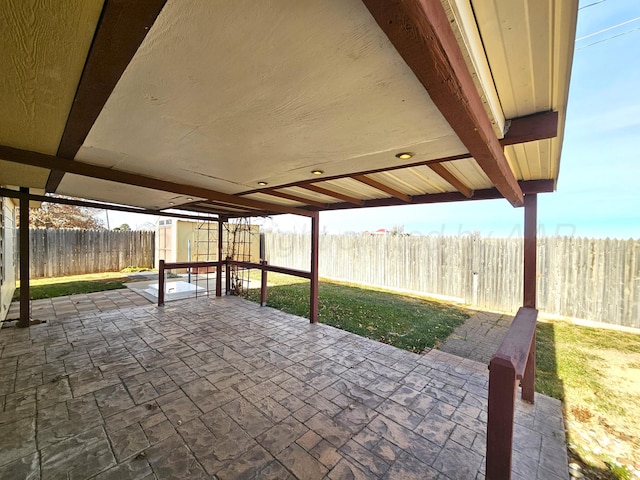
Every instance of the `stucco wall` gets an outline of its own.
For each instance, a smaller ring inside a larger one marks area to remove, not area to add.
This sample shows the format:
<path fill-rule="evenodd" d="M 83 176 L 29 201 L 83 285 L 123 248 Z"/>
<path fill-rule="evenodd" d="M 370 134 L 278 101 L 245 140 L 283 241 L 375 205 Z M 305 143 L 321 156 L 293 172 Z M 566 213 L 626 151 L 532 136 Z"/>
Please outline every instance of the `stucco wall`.
<path fill-rule="evenodd" d="M 16 286 L 16 266 L 15 261 L 16 257 L 15 214 L 15 205 L 11 199 L 3 198 L 0 201 L 1 208 L 0 235 L 2 239 L 0 243 L 0 247 L 2 251 L 0 260 L 2 267 L 0 277 L 0 319 L 4 320 L 6 318 L 14 291 Z"/>

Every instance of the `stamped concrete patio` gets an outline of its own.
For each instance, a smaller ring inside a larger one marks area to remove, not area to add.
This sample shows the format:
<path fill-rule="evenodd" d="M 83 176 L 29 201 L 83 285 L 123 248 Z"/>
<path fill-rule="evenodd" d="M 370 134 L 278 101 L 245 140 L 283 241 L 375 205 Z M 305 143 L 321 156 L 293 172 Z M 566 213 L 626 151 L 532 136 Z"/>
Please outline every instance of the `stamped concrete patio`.
<path fill-rule="evenodd" d="M 232 297 L 180 301 L 161 308 L 151 305 L 55 314 L 46 323 L 22 330 L 8 326 L 0 331 L 0 479 L 88 478 L 107 479 L 199 478 L 346 479 L 350 478 L 453 479 L 484 479 L 487 381 L 487 365 L 433 350 L 421 356 L 329 327 Z M 568 479 L 566 450 L 560 402 L 538 395 L 534 407 L 518 401 L 513 457 L 515 479 Z"/>

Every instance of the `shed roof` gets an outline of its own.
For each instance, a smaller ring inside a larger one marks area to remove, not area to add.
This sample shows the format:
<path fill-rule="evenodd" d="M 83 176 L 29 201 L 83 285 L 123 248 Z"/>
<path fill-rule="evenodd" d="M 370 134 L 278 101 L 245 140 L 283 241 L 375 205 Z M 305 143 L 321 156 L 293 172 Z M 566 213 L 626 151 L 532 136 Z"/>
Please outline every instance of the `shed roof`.
<path fill-rule="evenodd" d="M 504 197 L 521 206 L 523 193 L 554 191 L 558 176 L 577 13 L 577 0 L 425 0 L 421 1 L 349 0 L 282 2 L 171 0 L 132 2 L 124 0 L 61 0 L 46 6 L 20 0 L 7 0 L 1 13 L 0 46 L 6 64 L 0 85 L 0 183 L 158 211 L 172 208 L 230 216 L 299 213 L 321 210 Z"/>

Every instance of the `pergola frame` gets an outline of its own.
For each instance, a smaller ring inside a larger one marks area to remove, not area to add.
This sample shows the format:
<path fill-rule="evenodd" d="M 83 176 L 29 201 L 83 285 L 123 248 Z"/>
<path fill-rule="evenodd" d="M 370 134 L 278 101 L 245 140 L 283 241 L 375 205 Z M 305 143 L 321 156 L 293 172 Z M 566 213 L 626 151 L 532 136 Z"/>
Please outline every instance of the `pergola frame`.
<path fill-rule="evenodd" d="M 106 0 L 93 39 L 57 151 L 53 155 L 0 144 L 0 160 L 50 170 L 46 192 L 55 192 L 66 174 L 198 198 L 177 207 L 187 211 L 212 215 L 207 217 L 71 199 L 59 199 L 31 194 L 25 180 L 19 191 L 0 189 L 0 195 L 19 199 L 22 226 L 28 226 L 29 201 L 46 201 L 147 214 L 218 221 L 218 274 L 222 263 L 222 224 L 232 218 L 263 216 L 288 213 L 310 218 L 311 224 L 311 247 L 310 272 L 302 272 L 310 281 L 310 322 L 318 322 L 319 212 L 324 211 L 385 206 L 436 203 L 504 198 L 516 207 L 524 206 L 524 269 L 523 308 L 516 317 L 517 331 L 508 336 L 491 363 L 490 396 L 487 460 L 487 479 L 509 478 L 511 471 L 510 454 L 513 420 L 514 381 L 523 380 L 523 399 L 533 401 L 533 380 L 535 373 L 536 268 L 537 194 L 555 190 L 555 179 L 517 180 L 503 149 L 511 145 L 557 137 L 560 123 L 558 112 L 546 110 L 520 117 L 505 119 L 509 128 L 500 139 L 495 132 L 441 0 L 362 0 L 368 11 L 420 83 L 468 153 L 440 158 L 431 158 L 414 163 L 279 184 L 232 194 L 221 191 L 77 161 L 76 156 L 128 66 L 165 5 L 166 0 L 131 2 L 123 0 Z M 414 167 L 424 167 L 454 188 L 436 193 L 410 195 L 372 175 Z M 29 228 L 20 228 L 20 268 L 21 282 L 19 327 L 29 327 Z M 473 159 L 490 182 L 491 187 L 474 189 L 455 173 L 454 161 Z M 331 185 L 330 181 L 349 181 L 386 195 L 381 198 L 359 198 Z M 261 263 L 244 265 L 267 271 L 284 271 L 282 267 L 267 265 L 263 258 Z M 216 275 L 216 293 L 221 293 L 221 277 Z M 495 418 L 504 412 L 510 417 L 497 422 Z M 493 391 L 500 397 L 497 404 L 490 399 Z"/>

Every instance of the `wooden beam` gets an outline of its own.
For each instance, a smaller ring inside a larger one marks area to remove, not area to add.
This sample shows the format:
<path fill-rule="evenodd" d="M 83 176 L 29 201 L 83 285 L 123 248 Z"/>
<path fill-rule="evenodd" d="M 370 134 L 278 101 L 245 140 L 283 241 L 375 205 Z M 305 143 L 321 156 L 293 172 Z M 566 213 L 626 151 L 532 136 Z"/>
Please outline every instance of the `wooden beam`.
<path fill-rule="evenodd" d="M 353 179 L 370 186 L 376 189 L 386 193 L 394 197 L 407 203 L 411 203 L 411 196 L 401 192 L 389 186 L 368 177 L 364 175 L 356 175 L 352 177 Z"/>
<path fill-rule="evenodd" d="M 165 212 L 161 210 L 155 210 L 132 207 L 94 202 L 69 198 L 62 198 L 38 195 L 34 194 L 24 194 L 14 190 L 0 188 L 0 196 L 4 197 L 21 199 L 25 198 L 31 201 L 53 203 L 78 206 L 82 207 L 106 210 L 150 215 L 184 219 L 191 219 L 203 221 L 217 221 L 217 217 L 203 216 Z"/>
<path fill-rule="evenodd" d="M 517 144 L 556 137 L 558 129 L 558 112 L 545 112 L 517 118 L 509 120 L 510 124 L 509 128 L 504 138 L 499 142 L 503 147 L 509 145 Z"/>
<path fill-rule="evenodd" d="M 365 202 L 363 200 L 340 193 L 318 186 L 314 184 L 300 186 L 303 188 L 324 195 L 333 197 L 358 206 L 362 206 Z"/>
<path fill-rule="evenodd" d="M 428 166 L 429 168 L 450 184 L 466 197 L 471 198 L 474 192 L 441 164 L 433 164 Z"/>
<path fill-rule="evenodd" d="M 427 91 L 433 101 L 467 149 L 503 196 L 515 206 L 523 206 L 523 194 L 507 161 L 464 60 L 463 56 L 440 0 L 362 0 L 375 20 Z"/>
<path fill-rule="evenodd" d="M 130 1 L 126 0 L 106 0 L 102 12 L 67 121 L 57 153 L 58 158 L 74 159 L 120 78 L 146 36 L 167 0 Z M 50 173 L 46 188 L 47 192 L 56 192 L 65 171 L 55 170 Z"/>
<path fill-rule="evenodd" d="M 310 212 L 300 209 L 251 199 L 194 186 L 179 184 L 142 175 L 130 173 L 74 161 L 40 153 L 12 148 L 7 146 L 0 146 L 0 159 L 16 163 L 50 169 L 58 170 L 68 173 L 104 180 L 162 191 L 197 197 L 205 198 L 211 201 L 216 201 L 231 205 L 253 209 L 257 209 L 267 213 L 288 213 L 309 216 Z"/>
<path fill-rule="evenodd" d="M 317 207 L 322 208 L 326 207 L 326 203 L 316 201 L 308 199 L 298 196 L 272 189 L 262 190 L 256 193 L 261 193 L 298 202 L 308 205 L 312 205 Z"/>
<path fill-rule="evenodd" d="M 411 204 L 423 204 L 444 203 L 464 201 L 489 200 L 505 198 L 496 188 L 488 188 L 490 189 L 474 190 L 472 197 L 468 198 L 459 192 L 452 192 L 433 194 L 413 195 Z M 524 193 L 546 193 L 553 192 L 555 188 L 555 184 L 554 180 L 533 180 L 531 181 L 521 181 L 519 184 Z M 361 206 L 363 208 L 405 205 L 407 203 L 395 198 L 387 198 L 385 199 L 379 199 L 365 200 Z M 335 210 L 354 209 L 353 204 L 345 202 L 328 204 L 324 210 Z M 313 208 L 309 206 L 309 211 Z"/>

